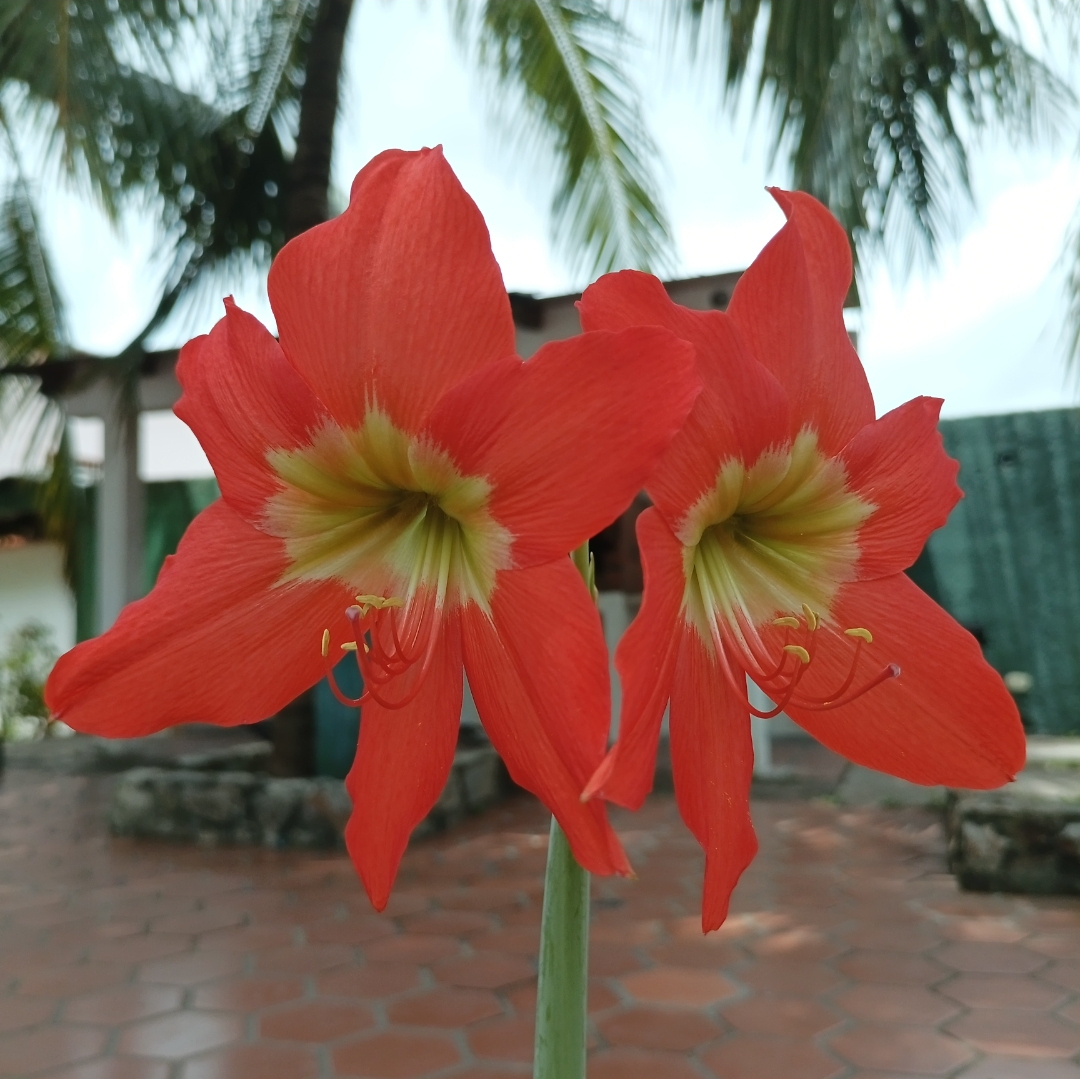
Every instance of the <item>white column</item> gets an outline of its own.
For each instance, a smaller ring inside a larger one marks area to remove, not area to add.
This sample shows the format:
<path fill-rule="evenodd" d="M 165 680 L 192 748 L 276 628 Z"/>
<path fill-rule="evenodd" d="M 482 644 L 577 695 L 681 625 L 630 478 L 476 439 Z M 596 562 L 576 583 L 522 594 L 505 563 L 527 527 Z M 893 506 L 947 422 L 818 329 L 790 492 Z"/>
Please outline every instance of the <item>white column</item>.
<path fill-rule="evenodd" d="M 754 754 L 754 774 L 763 777 L 774 775 L 771 750 L 771 721 L 751 716 L 751 731 Z M 755 683 L 747 678 L 748 699 L 751 705 L 761 711 L 770 711 L 774 704 Z"/>
<path fill-rule="evenodd" d="M 111 626 L 124 605 L 143 593 L 144 492 L 138 473 L 138 418 L 134 415 L 126 427 L 121 420 L 119 404 L 115 392 L 110 395 L 110 406 L 104 416 L 104 454 L 102 478 L 97 490 L 96 524 L 97 555 L 97 631 L 102 633 Z"/>

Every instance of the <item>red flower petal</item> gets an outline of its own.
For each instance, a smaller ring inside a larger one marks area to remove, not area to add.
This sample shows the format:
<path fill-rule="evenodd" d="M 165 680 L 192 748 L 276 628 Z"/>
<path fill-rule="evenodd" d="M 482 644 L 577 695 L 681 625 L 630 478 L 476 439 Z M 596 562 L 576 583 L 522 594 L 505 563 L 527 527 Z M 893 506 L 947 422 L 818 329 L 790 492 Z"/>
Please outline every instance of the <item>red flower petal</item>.
<path fill-rule="evenodd" d="M 695 631 L 687 626 L 683 632 L 671 695 L 670 741 L 675 793 L 682 818 L 705 850 L 706 864 L 701 924 L 705 933 L 718 928 L 726 918 L 731 892 L 758 849 L 749 811 L 749 794 L 753 768 L 753 753 L 747 707 L 731 693 Z"/>
<path fill-rule="evenodd" d="M 151 594 L 127 606 L 108 633 L 82 644 L 60 658 L 46 686 L 46 701 L 53 712 L 77 730 L 113 737 L 144 735 L 184 722 L 208 722 L 227 726 L 255 722 L 271 715 L 319 679 L 323 670 L 320 648 L 323 627 L 332 627 L 336 648 L 350 630 L 343 611 L 353 599 L 344 587 L 334 582 L 275 586 L 287 564 L 280 541 L 255 530 L 219 499 L 194 520 L 183 537 L 177 554 L 167 561 Z"/>
<path fill-rule="evenodd" d="M 977 641 L 902 573 L 889 577 L 854 583 L 842 589 L 832 611 L 833 620 L 842 627 L 866 627 L 873 635 L 873 644 L 865 645 L 856 686 L 890 663 L 899 663 L 902 673 L 845 706 L 827 711 L 811 711 L 790 706 L 785 711 L 821 742 L 856 763 L 918 783 L 976 789 L 994 788 L 1008 781 L 1023 767 L 1027 747 L 1017 710 L 999 675 L 985 662 Z M 851 663 L 853 641 L 823 635 L 812 663 L 800 685 L 800 693 L 823 698 L 844 682 Z"/>
<path fill-rule="evenodd" d="M 622 703 L 618 741 L 590 782 L 585 794 L 597 795 L 632 809 L 638 809 L 653 786 L 658 738 L 671 690 L 681 632 L 681 610 L 685 579 L 682 547 L 658 512 L 651 507 L 638 516 L 636 528 L 645 581 L 642 607 L 622 638 L 616 652 L 616 663 L 622 686 Z"/>
<path fill-rule="evenodd" d="M 774 373 L 788 394 L 792 408 L 792 437 L 807 425 L 818 434 L 820 447 L 830 456 L 838 451 L 876 414 L 871 393 L 864 371 L 844 327 L 842 309 L 852 278 L 851 251 L 844 231 L 826 208 L 808 194 L 769 189 L 789 220 L 740 278 L 728 308 L 729 317 L 735 321 L 755 358 Z"/>
<path fill-rule="evenodd" d="M 191 340 L 182 350 L 176 371 L 184 392 L 174 411 L 194 431 L 212 464 L 223 495 L 231 507 L 253 525 L 261 525 L 266 501 L 281 485 L 266 461 L 267 450 L 278 448 L 292 449 L 310 442 L 310 432 L 321 424 L 326 412 L 284 356 L 276 340 L 256 318 L 238 308 L 229 297 L 225 302 L 226 313 L 209 334 Z"/>
<path fill-rule="evenodd" d="M 373 402 L 378 402 L 398 426 L 412 432 L 446 389 L 476 369 L 515 351 L 514 327 L 509 303 L 481 214 L 437 149 L 416 152 L 388 151 L 373 159 L 355 178 L 347 212 L 291 241 L 279 254 L 270 271 L 268 286 L 284 352 L 342 426 L 357 426 Z"/>
<path fill-rule="evenodd" d="M 946 455 L 937 425 L 942 400 L 921 396 L 897 408 L 861 430 L 839 455 L 847 467 L 851 487 L 863 498 L 878 507 L 858 532 L 860 556 L 856 567 L 859 578 L 866 579 L 894 574 L 910 566 L 917 558 L 931 532 L 945 524 L 949 514 L 962 494 L 955 481 L 960 464 Z"/>
<path fill-rule="evenodd" d="M 606 818 L 603 802 L 582 803 L 579 795 L 604 754 L 610 722 L 607 656 L 598 614 L 568 557 L 546 565 L 501 573 L 492 597 L 491 619 L 473 604 L 462 611 L 463 653 L 470 686 L 488 735 L 515 782 L 536 794 L 557 817 L 581 866 L 597 874 L 628 873 L 626 858 Z"/>
<path fill-rule="evenodd" d="M 701 385 L 693 370 L 693 350 L 664 329 L 638 328 L 617 334 L 593 333 L 545 345 L 525 364 L 503 362 L 481 372 L 446 395 L 424 429 L 453 456 L 463 470 L 484 473 L 492 482 L 491 515 L 514 534 L 514 566 L 531 566 L 560 558 L 611 522 L 641 488 L 657 460 L 687 416 Z"/>
<path fill-rule="evenodd" d="M 715 484 L 721 463 L 734 458 L 752 465 L 766 448 L 786 444 L 791 427 L 790 412 L 785 393 L 773 375 L 753 359 L 731 320 L 724 313 L 694 311 L 672 303 L 657 278 L 634 270 L 606 275 L 586 290 L 579 304 L 583 327 L 616 330 L 636 325 L 663 325 L 696 347 L 698 370 L 705 385 L 686 421 L 648 481 L 649 495 L 674 528 L 690 507 Z"/>
<path fill-rule="evenodd" d="M 354 808 L 346 830 L 347 847 L 375 909 L 383 911 L 411 833 L 440 797 L 450 772 L 456 747 L 463 690 L 460 628 L 456 611 L 446 615 L 432 662 L 416 698 L 400 709 L 387 709 L 371 701 L 363 706 L 357 755 L 346 782 Z M 419 664 L 397 678 L 386 689 L 387 698 L 404 699 L 420 674 Z"/>

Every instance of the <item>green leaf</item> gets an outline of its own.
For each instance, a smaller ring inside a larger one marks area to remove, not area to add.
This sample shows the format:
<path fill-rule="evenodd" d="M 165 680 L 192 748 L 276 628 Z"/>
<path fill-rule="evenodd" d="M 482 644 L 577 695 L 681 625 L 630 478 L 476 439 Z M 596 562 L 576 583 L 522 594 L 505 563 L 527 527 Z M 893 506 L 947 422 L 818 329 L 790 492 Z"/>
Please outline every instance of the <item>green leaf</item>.
<path fill-rule="evenodd" d="M 887 241 L 906 267 L 919 257 L 935 257 L 942 238 L 955 233 L 957 204 L 971 199 L 968 148 L 978 131 L 995 121 L 1017 137 L 1029 137 L 1058 125 L 1072 94 L 1055 76 L 1025 49 L 1009 25 L 995 23 L 984 0 L 770 0 L 682 0 L 677 9 L 676 28 L 685 32 L 699 62 L 715 68 L 731 103 L 754 73 L 752 94 L 767 109 L 773 154 L 787 159 L 793 185 L 823 199 L 865 254 Z"/>
<path fill-rule="evenodd" d="M 39 362 L 63 345 L 63 318 L 61 302 L 41 232 L 30 188 L 24 175 L 5 111 L 0 102 L 0 161 L 6 160 L 12 177 L 5 189 L 0 190 L 0 368 L 16 364 L 24 365 Z"/>
<path fill-rule="evenodd" d="M 203 0 L 83 0 L 9 0 L 0 19 L 0 82 L 12 121 L 25 130 L 43 134 L 46 160 L 115 217 L 122 193 L 144 189 L 153 179 L 157 144 L 142 133 L 154 127 L 155 94 L 144 92 L 141 76 L 158 85 L 171 84 L 175 58 L 186 53 L 179 45 L 205 23 L 214 6 Z"/>
<path fill-rule="evenodd" d="M 484 0 L 477 12 L 466 3 L 457 4 L 459 37 L 471 40 L 479 68 L 491 81 L 493 101 L 519 151 L 529 157 L 552 160 L 558 173 L 551 209 L 554 241 L 576 272 L 593 274 L 624 267 L 663 271 L 673 264 L 673 242 L 654 173 L 657 151 L 645 128 L 638 93 L 625 69 L 624 52 L 630 43 L 626 28 L 597 0 Z"/>

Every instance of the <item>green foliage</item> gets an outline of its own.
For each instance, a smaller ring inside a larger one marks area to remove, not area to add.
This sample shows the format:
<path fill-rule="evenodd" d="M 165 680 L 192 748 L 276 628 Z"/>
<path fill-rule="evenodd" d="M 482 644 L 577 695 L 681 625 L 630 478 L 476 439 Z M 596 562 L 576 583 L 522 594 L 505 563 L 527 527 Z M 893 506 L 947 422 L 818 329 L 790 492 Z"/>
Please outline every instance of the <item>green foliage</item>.
<path fill-rule="evenodd" d="M 984 0 L 706 0 L 679 0 L 677 26 L 687 30 L 700 62 L 715 66 L 731 101 L 749 80 L 757 102 L 769 110 L 773 154 L 787 157 L 794 185 L 823 199 L 866 254 L 888 239 L 907 266 L 918 255 L 934 257 L 943 238 L 955 231 L 956 195 L 971 197 L 967 149 L 981 127 L 996 120 L 1017 136 L 1027 136 L 1058 124 L 1072 96 L 1062 83 L 1022 46 L 1010 23 L 995 22 Z"/>
<path fill-rule="evenodd" d="M 44 700 L 44 685 L 58 655 L 49 629 L 39 623 L 30 622 L 15 630 L 8 638 L 5 652 L 0 655 L 0 737 L 9 738 L 17 733 L 35 730 L 42 734 L 50 714 Z"/>
<path fill-rule="evenodd" d="M 86 2 L 13 0 L 0 15 L 0 102 L 21 138 L 8 137 L 9 156 L 21 176 L 23 158 L 43 156 L 45 175 L 63 175 L 115 217 L 125 200 L 137 199 L 160 216 L 165 284 L 161 306 L 140 338 L 159 326 L 186 292 L 196 299 L 220 292 L 244 269 L 264 270 L 284 239 L 282 212 L 289 146 L 295 130 L 305 47 L 313 4 L 308 0 L 184 0 L 90 0 Z M 14 241 L 23 237 L 9 226 L 0 237 L 0 256 L 11 250 L 20 255 L 17 271 L 25 277 L 33 267 Z M 0 350 L 27 349 L 0 325 Z M 17 208 L 25 221 L 34 215 L 24 183 Z M 186 87 L 172 60 L 184 54 L 186 78 L 198 87 Z M 51 340 L 37 340 L 53 353 L 61 337 L 59 323 Z M 206 77 L 191 78 L 202 64 Z"/>
<path fill-rule="evenodd" d="M 60 345 L 62 338 L 62 309 L 48 257 L 42 241 L 35 208 L 28 185 L 18 176 L 0 197 L 0 367 L 12 364 L 32 364 L 41 360 Z"/>
<path fill-rule="evenodd" d="M 20 125 L 44 135 L 45 157 L 95 198 L 113 216 L 119 210 L 121 194 L 142 189 L 154 179 L 160 143 L 157 90 L 170 86 L 171 59 L 184 35 L 194 30 L 200 7 L 189 0 L 79 0 L 8 0 L 0 19 L 0 81 L 9 110 Z"/>
<path fill-rule="evenodd" d="M 630 43 L 625 27 L 599 0 L 484 0 L 478 9 L 463 0 L 457 4 L 459 38 L 471 45 L 479 67 L 490 78 L 506 129 L 512 131 L 516 148 L 527 156 L 552 162 L 557 176 L 551 211 L 553 235 L 556 245 L 578 271 L 592 275 L 628 266 L 662 272 L 672 266 L 673 244 L 654 172 L 657 152 L 643 121 L 639 95 L 626 72 L 624 51 Z"/>

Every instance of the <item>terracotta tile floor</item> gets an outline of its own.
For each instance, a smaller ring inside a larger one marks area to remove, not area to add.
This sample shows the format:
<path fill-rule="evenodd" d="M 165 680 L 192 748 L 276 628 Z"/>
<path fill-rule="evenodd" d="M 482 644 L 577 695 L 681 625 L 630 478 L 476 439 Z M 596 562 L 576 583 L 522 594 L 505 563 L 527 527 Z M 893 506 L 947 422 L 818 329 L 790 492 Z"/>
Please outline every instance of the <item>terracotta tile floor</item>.
<path fill-rule="evenodd" d="M 535 962 L 546 832 L 543 810 L 525 796 L 408 852 L 388 915 L 372 914 L 347 862 L 339 857 L 198 849 L 110 840 L 102 824 L 107 779 L 11 771 L 0 782 L 0 1077 L 27 1079 L 504 1079 L 529 1075 Z M 616 817 L 640 878 L 594 882 L 590 1079 L 906 1079 L 935 1076 L 969 1079 L 1080 1079 L 1080 901 L 960 894 L 944 869 L 941 832 L 936 816 L 921 810 L 842 809 L 825 802 L 763 801 L 754 807 L 763 851 L 736 893 L 733 916 L 721 932 L 702 938 L 697 915 L 702 862 L 669 797 L 657 796 L 640 814 Z"/>

